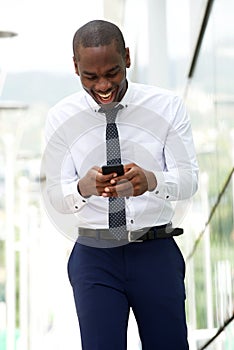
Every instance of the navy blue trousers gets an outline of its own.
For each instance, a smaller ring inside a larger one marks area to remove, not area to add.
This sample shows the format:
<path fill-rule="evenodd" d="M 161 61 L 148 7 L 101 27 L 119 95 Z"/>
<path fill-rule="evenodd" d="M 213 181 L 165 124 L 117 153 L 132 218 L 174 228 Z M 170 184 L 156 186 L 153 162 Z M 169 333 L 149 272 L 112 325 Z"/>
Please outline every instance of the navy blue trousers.
<path fill-rule="evenodd" d="M 96 248 L 76 243 L 69 258 L 68 267 L 68 274 L 73 290 L 77 314 L 79 321 L 83 350 L 127 350 L 127 328 L 130 307 L 132 309 L 136 319 L 143 350 L 188 350 L 187 333 L 185 314 L 185 292 L 184 283 L 185 265 L 183 257 L 173 238 L 169 238 L 134 243 L 114 248 Z"/>

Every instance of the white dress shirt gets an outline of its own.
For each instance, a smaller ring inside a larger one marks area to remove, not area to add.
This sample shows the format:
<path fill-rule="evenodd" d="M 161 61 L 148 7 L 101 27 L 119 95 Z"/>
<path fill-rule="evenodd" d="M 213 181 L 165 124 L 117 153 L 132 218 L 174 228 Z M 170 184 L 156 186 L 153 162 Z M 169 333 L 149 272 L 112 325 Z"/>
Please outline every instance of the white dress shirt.
<path fill-rule="evenodd" d="M 192 135 L 190 122 L 181 98 L 166 90 L 151 86 L 133 83 L 129 83 L 127 92 L 121 102 L 124 107 L 117 115 L 116 123 L 118 128 L 120 140 L 122 163 L 125 164 L 134 162 L 143 168 L 154 172 L 157 180 L 157 186 L 153 192 L 148 191 L 139 196 L 126 198 L 126 218 L 128 230 L 133 231 L 141 228 L 165 224 L 173 220 L 175 202 L 191 198 L 197 189 L 198 177 L 198 169 Z M 83 198 L 77 190 L 78 181 L 95 165 L 100 167 L 106 163 L 106 147 L 105 138 L 106 120 L 105 115 L 99 112 L 100 106 L 83 90 L 62 100 L 49 111 L 46 126 L 46 134 L 47 146 L 45 151 L 46 167 L 47 191 L 50 202 L 55 210 L 64 214 L 73 214 L 75 221 L 75 226 L 89 228 L 108 228 L 108 198 L 93 195 L 88 198 Z"/>

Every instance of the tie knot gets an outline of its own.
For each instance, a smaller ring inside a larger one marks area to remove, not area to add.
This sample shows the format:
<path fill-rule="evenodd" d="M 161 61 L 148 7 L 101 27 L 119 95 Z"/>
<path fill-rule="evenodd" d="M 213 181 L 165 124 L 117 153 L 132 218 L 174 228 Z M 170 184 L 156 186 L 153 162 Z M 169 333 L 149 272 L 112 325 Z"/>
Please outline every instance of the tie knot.
<path fill-rule="evenodd" d="M 118 105 L 114 107 L 102 106 L 99 110 L 98 112 L 103 113 L 107 116 L 106 117 L 107 123 L 115 123 L 115 120 L 117 115 L 119 111 L 119 110 L 123 109 L 123 105 L 119 104 Z"/>

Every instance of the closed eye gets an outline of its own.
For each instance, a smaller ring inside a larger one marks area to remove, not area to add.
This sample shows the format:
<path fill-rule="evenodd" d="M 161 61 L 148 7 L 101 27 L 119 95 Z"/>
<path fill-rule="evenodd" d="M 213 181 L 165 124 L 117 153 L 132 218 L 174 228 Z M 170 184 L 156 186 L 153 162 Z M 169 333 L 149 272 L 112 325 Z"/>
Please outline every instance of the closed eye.
<path fill-rule="evenodd" d="M 118 73 L 119 72 L 115 72 L 113 73 L 109 73 L 105 76 L 108 78 L 114 78 Z"/>
<path fill-rule="evenodd" d="M 107 71 L 106 77 L 109 78 L 114 78 L 120 71 L 120 67 L 116 66 L 118 67 L 115 67 L 111 70 L 108 72 Z"/>
<path fill-rule="evenodd" d="M 97 76 L 84 76 L 84 78 L 89 80 L 92 81 L 96 80 L 97 78 Z"/>

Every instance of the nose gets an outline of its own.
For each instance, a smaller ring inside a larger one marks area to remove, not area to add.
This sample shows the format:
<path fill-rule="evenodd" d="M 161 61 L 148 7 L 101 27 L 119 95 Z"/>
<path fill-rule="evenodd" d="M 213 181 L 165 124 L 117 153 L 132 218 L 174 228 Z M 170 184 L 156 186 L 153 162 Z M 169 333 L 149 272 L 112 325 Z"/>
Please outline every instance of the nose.
<path fill-rule="evenodd" d="M 103 77 L 101 77 L 96 84 L 95 89 L 97 91 L 104 92 L 108 91 L 111 87 L 111 83 L 108 81 L 109 80 Z"/>

